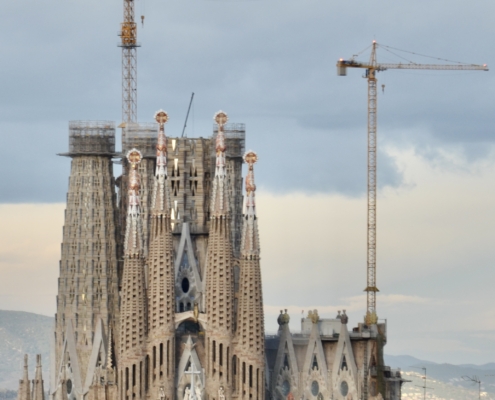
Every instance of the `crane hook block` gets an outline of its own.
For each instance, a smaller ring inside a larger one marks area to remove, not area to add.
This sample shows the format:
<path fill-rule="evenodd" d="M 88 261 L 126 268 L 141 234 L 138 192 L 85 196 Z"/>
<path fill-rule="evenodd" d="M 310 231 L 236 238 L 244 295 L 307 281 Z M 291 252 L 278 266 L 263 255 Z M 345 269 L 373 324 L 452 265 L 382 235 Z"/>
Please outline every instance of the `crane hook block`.
<path fill-rule="evenodd" d="M 145 16 L 143 15 L 141 15 L 141 18 L 142 26 L 144 26 L 144 22 Z"/>

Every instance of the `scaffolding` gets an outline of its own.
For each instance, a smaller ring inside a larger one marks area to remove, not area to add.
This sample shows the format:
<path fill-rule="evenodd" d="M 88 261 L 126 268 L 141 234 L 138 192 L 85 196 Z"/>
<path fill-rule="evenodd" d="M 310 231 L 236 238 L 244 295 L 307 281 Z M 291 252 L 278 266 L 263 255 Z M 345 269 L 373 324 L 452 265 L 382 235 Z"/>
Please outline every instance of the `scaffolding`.
<path fill-rule="evenodd" d="M 246 131 L 244 123 L 229 123 L 224 126 L 224 131 L 226 147 L 226 157 L 231 158 L 243 157 L 245 150 L 245 141 Z M 214 123 L 213 128 L 213 134 L 212 139 L 214 143 L 218 132 L 218 125 Z M 212 146 L 212 156 L 215 157 L 215 146 Z"/>
<path fill-rule="evenodd" d="M 69 121 L 69 153 L 66 155 L 114 155 L 115 151 L 115 123 L 112 121 Z"/>
<path fill-rule="evenodd" d="M 156 158 L 156 149 L 158 133 L 158 125 L 155 123 L 127 123 L 123 130 L 122 145 L 122 150 L 124 155 L 133 148 L 136 148 L 140 150 L 144 158 Z"/>

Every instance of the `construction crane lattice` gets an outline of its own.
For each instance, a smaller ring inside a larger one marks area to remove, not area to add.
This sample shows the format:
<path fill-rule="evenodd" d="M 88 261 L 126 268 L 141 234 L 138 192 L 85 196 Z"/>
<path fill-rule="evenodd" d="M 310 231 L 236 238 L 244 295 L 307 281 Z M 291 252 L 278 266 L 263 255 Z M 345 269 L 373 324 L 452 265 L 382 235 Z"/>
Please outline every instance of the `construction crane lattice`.
<path fill-rule="evenodd" d="M 348 68 L 358 68 L 365 69 L 365 76 L 368 82 L 368 176 L 367 211 L 367 285 L 365 290 L 367 293 L 367 308 L 365 322 L 368 325 L 376 324 L 378 320 L 376 309 L 376 293 L 379 291 L 376 283 L 376 224 L 377 186 L 377 84 L 376 73 L 390 69 L 410 69 L 433 70 L 477 70 L 488 71 L 487 65 L 467 64 L 434 64 L 402 63 L 395 64 L 387 63 L 377 63 L 376 56 L 377 43 L 374 40 L 371 47 L 371 55 L 368 63 L 356 61 L 353 57 L 349 60 L 340 59 L 337 63 L 337 72 L 339 76 L 345 76 Z"/>
<path fill-rule="evenodd" d="M 137 47 L 141 46 L 137 43 L 137 26 L 134 20 L 135 11 L 134 6 L 134 0 L 124 0 L 124 21 L 121 25 L 121 30 L 119 34 L 122 42 L 118 45 L 122 48 L 122 116 L 123 122 L 137 122 Z"/>

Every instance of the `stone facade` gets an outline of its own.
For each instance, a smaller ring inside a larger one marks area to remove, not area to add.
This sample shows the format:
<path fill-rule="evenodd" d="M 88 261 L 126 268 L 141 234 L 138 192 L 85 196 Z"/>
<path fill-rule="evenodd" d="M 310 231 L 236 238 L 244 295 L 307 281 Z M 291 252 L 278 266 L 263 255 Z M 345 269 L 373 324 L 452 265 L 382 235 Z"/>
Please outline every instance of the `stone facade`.
<path fill-rule="evenodd" d="M 112 157 L 115 150 L 115 128 L 112 122 L 79 121 L 70 123 L 69 137 L 70 153 L 62 154 L 72 158 L 62 243 L 54 337 L 54 360 L 55 367 L 52 376 L 51 387 L 53 392 L 65 381 L 69 382 L 69 398 L 80 398 L 82 393 L 86 393 L 92 383 L 96 368 L 105 361 L 106 336 L 111 328 L 118 333 L 119 319 L 119 294 L 117 230 L 118 224 Z"/>
<path fill-rule="evenodd" d="M 28 357 L 27 353 L 24 358 L 23 378 L 19 382 L 19 386 L 17 398 L 19 400 L 45 400 L 44 381 L 42 375 L 41 355 L 37 355 L 37 360 L 35 374 L 35 378 L 30 382 L 28 375 Z"/>
<path fill-rule="evenodd" d="M 115 153 L 113 124 L 105 122 L 70 123 L 70 153 L 63 154 L 72 157 L 62 249 L 54 342 L 54 366 L 49 388 L 53 400 L 255 400 L 400 399 L 401 374 L 383 365 L 383 347 L 386 342 L 386 326 L 382 324 L 368 326 L 361 324 L 349 331 L 346 312 L 333 319 L 320 319 L 315 309 L 301 320 L 301 333 L 290 333 L 288 312 L 279 314 L 279 334 L 265 337 L 259 237 L 255 198 L 254 165 L 258 159 L 254 152 L 244 153 L 245 129 L 243 124 L 228 124 L 225 112 L 216 113 L 213 135 L 209 138 L 167 138 L 165 134 L 166 112 L 156 113 L 156 124 L 130 124 L 123 129 L 123 153 Z M 40 400 L 39 389 L 31 391 L 26 369 L 20 384 L 19 400 Z M 114 182 L 111 158 L 121 158 L 122 176 Z M 248 168 L 244 197 L 242 170 L 243 162 Z"/>
<path fill-rule="evenodd" d="M 399 370 L 392 370 L 383 364 L 383 348 L 386 342 L 386 323 L 367 326 L 361 323 L 350 332 L 347 327 L 348 319 L 345 311 L 334 319 L 320 319 L 317 310 L 309 311 L 308 316 L 301 319 L 301 332 L 296 334 L 291 333 L 289 327 L 289 317 L 287 310 L 278 317 L 279 329 L 277 336 L 266 336 L 267 367 L 268 371 L 267 388 L 271 398 L 283 400 L 290 398 L 299 399 L 347 399 L 364 399 L 373 400 L 388 399 L 393 400 L 401 398 L 401 387 L 403 380 Z"/>

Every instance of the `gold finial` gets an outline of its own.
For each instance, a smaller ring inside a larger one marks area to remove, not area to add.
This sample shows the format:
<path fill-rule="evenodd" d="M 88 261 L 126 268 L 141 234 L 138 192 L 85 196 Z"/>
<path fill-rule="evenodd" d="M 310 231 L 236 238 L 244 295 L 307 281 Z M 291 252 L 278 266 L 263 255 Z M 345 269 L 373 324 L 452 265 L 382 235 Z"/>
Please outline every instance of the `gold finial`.
<path fill-rule="evenodd" d="M 217 156 L 221 153 L 225 152 L 226 149 L 224 132 L 223 127 L 228 120 L 228 117 L 226 113 L 220 110 L 214 115 L 214 119 L 215 121 L 218 125 L 218 133 L 216 139 L 216 144 L 215 148 L 216 150 Z"/>
<path fill-rule="evenodd" d="M 244 161 L 248 164 L 250 168 L 258 161 L 258 157 L 256 153 L 253 151 L 248 151 L 250 152 L 246 152 L 243 157 Z"/>
<path fill-rule="evenodd" d="M 312 311 L 310 310 L 308 313 L 308 317 L 312 322 L 314 324 L 318 323 L 319 319 L 318 311 L 316 309 Z"/>
<path fill-rule="evenodd" d="M 220 126 L 218 127 L 223 127 L 227 122 L 228 121 L 228 117 L 226 113 L 221 110 L 214 115 L 214 118 L 215 122 Z"/>
<path fill-rule="evenodd" d="M 130 164 L 134 166 L 140 163 L 142 158 L 142 155 L 140 151 L 134 148 L 127 153 L 127 158 Z"/>
<path fill-rule="evenodd" d="M 166 124 L 169 118 L 167 112 L 163 111 L 164 110 L 160 110 L 156 112 L 154 117 L 157 123 L 161 125 Z"/>
<path fill-rule="evenodd" d="M 246 192 L 249 194 L 256 191 L 256 186 L 254 180 L 254 176 L 253 165 L 258 161 L 258 157 L 256 153 L 254 151 L 250 151 L 246 153 L 245 153 L 243 157 L 243 160 L 248 164 L 249 168 L 248 174 L 247 174 L 245 182 Z M 254 206 L 254 199 L 251 205 Z"/>
<path fill-rule="evenodd" d="M 137 165 L 141 162 L 142 156 L 141 152 L 134 148 L 128 152 L 127 157 L 128 160 L 131 165 L 131 171 L 129 179 L 129 190 L 139 191 L 140 187 L 140 179 L 139 174 L 137 171 Z"/>

